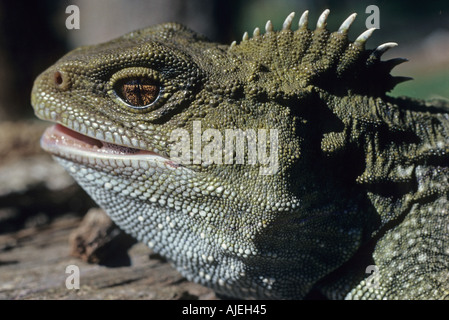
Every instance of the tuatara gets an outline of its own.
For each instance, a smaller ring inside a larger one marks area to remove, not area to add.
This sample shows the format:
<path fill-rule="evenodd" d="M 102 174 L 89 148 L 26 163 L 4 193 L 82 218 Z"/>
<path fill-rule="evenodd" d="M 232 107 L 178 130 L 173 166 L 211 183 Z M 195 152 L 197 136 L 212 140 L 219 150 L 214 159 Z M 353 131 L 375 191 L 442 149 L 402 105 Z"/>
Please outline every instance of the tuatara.
<path fill-rule="evenodd" d="M 373 49 L 365 49 L 365 43 L 375 29 L 368 29 L 351 43 L 346 34 L 356 15 L 350 15 L 336 32 L 327 31 L 328 9 L 319 17 L 315 30 L 308 29 L 308 11 L 301 16 L 298 27 L 292 28 L 294 12 L 287 17 L 281 31 L 275 31 L 269 20 L 263 34 L 257 27 L 251 37 L 245 33 L 241 42 L 224 45 L 215 43 L 179 24 L 167 23 L 132 32 L 106 43 L 78 48 L 64 56 L 36 79 L 32 94 L 32 101 L 37 117 L 58 123 L 46 131 L 41 141 L 43 148 L 51 153 L 121 228 L 169 259 L 186 278 L 213 288 L 221 296 L 236 298 L 298 299 L 321 296 L 333 299 L 429 299 L 449 297 L 449 106 L 448 102 L 389 97 L 386 92 L 407 78 L 390 76 L 391 68 L 407 60 L 400 58 L 382 61 L 382 54 L 397 44 L 388 42 Z"/>

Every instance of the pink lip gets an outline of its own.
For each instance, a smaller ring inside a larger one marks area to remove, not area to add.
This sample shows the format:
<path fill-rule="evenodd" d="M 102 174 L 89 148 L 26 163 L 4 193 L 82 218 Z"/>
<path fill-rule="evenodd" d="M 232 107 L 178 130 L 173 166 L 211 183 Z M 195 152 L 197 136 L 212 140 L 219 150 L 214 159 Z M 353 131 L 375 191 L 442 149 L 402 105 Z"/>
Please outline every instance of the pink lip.
<path fill-rule="evenodd" d="M 57 124 L 46 129 L 41 139 L 41 145 L 46 150 L 53 153 L 62 147 L 65 148 L 72 148 L 83 151 L 96 152 L 104 154 L 125 155 L 156 155 L 156 153 L 149 151 L 137 149 L 105 142 L 79 133 L 72 130 L 61 125 Z"/>

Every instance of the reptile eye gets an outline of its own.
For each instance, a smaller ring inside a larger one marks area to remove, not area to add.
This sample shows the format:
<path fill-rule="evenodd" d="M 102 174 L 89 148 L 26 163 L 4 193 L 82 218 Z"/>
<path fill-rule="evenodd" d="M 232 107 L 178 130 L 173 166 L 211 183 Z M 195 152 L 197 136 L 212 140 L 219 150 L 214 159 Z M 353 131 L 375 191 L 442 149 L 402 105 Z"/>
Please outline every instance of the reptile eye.
<path fill-rule="evenodd" d="M 148 109 L 159 98 L 160 90 L 160 86 L 149 79 L 143 78 L 136 79 L 125 79 L 118 84 L 117 93 L 123 101 L 127 103 L 131 108 L 138 110 Z"/>

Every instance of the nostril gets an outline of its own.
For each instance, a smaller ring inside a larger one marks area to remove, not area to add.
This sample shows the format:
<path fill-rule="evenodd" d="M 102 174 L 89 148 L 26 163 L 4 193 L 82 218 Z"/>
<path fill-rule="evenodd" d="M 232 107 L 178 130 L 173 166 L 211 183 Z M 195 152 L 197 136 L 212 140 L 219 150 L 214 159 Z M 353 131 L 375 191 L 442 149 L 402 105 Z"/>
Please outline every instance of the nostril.
<path fill-rule="evenodd" d="M 63 78 L 62 74 L 58 71 L 57 70 L 54 74 L 54 80 L 56 85 L 58 86 L 62 84 L 63 82 Z"/>
<path fill-rule="evenodd" d="M 53 81 L 55 85 L 56 88 L 60 90 L 66 90 L 69 88 L 70 84 L 68 75 L 65 72 L 58 70 L 54 72 L 53 77 Z"/>

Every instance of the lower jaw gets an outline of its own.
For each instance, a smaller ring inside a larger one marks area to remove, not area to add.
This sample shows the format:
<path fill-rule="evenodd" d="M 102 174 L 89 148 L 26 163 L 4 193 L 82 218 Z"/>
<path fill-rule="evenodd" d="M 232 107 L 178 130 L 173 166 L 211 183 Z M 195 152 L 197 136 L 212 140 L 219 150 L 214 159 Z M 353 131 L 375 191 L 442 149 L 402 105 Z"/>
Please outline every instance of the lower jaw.
<path fill-rule="evenodd" d="M 80 154 L 80 153 L 101 155 L 101 154 L 129 156 L 136 155 L 158 155 L 157 153 L 150 151 L 138 149 L 106 142 L 78 133 L 61 125 L 57 124 L 46 129 L 41 139 L 41 145 L 44 150 L 57 155 L 63 150 L 68 152 Z"/>

